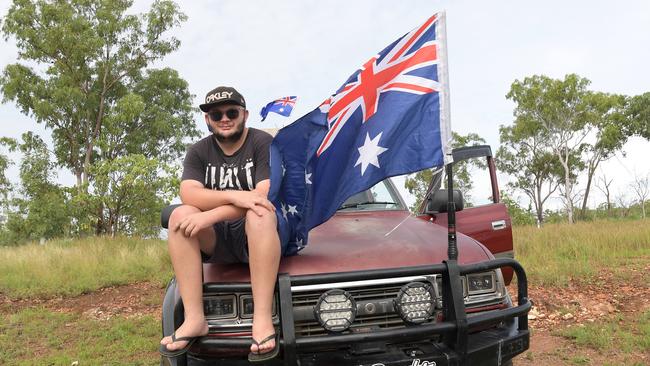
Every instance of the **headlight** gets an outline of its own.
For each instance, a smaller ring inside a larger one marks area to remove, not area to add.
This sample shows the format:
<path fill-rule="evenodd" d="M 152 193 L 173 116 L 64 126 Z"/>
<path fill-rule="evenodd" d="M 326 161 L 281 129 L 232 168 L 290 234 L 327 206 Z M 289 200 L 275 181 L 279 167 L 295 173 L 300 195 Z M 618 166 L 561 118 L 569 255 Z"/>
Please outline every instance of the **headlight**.
<path fill-rule="evenodd" d="M 248 319 L 253 317 L 254 310 L 254 306 L 253 299 L 252 295 L 246 295 L 240 295 L 239 300 L 239 314 L 240 318 L 244 319 Z M 276 316 L 276 298 L 274 297 L 272 305 L 272 316 Z"/>
<path fill-rule="evenodd" d="M 496 284 L 494 272 L 484 272 L 486 273 L 467 274 L 467 281 L 468 291 L 469 295 L 488 293 L 496 291 Z"/>
<path fill-rule="evenodd" d="M 236 295 L 219 295 L 217 296 L 208 296 L 204 297 L 203 301 L 204 311 L 205 317 L 209 319 L 216 319 L 231 318 L 236 316 Z"/>
<path fill-rule="evenodd" d="M 394 301 L 394 305 L 400 316 L 406 322 L 412 324 L 419 324 L 427 321 L 433 315 L 435 304 L 435 297 L 431 285 L 421 282 L 412 282 L 403 286 L 398 293 L 397 297 Z"/>
<path fill-rule="evenodd" d="M 349 293 L 343 290 L 337 289 L 332 289 L 321 295 L 314 309 L 314 313 L 319 322 L 326 330 L 334 332 L 341 332 L 349 328 L 353 323 L 356 313 L 356 303 Z"/>

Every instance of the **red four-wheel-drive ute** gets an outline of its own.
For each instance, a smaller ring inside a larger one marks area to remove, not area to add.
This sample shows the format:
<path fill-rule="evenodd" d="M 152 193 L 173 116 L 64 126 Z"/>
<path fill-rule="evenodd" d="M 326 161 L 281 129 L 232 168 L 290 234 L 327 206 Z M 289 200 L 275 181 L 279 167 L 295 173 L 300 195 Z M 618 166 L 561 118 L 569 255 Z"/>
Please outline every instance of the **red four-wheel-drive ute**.
<path fill-rule="evenodd" d="M 298 255 L 282 259 L 275 291 L 274 318 L 282 351 L 269 365 L 398 365 L 421 366 L 466 365 L 505 365 L 529 347 L 527 283 L 524 270 L 513 258 L 511 222 L 505 205 L 500 202 L 494 162 L 489 145 L 454 149 L 454 163 L 469 159 L 486 159 L 491 185 L 491 203 L 466 208 L 460 191 L 440 189 L 444 170 L 435 173 L 421 213 L 411 214 L 389 178 L 348 199 L 330 220 L 311 231 L 309 245 Z M 209 334 L 195 342 L 185 356 L 161 359 L 162 365 L 246 365 L 250 344 L 253 305 L 248 266 L 242 265 L 203 264 L 204 309 L 209 325 Z M 174 278 L 167 287 L 163 305 L 162 333 L 169 336 L 183 321 L 183 306 Z M 513 304 L 506 288 L 515 272 L 517 278 L 518 304 Z M 165 228 L 171 209 L 172 205 L 163 212 L 162 222 Z M 456 235 L 448 224 L 448 217 L 455 221 Z M 449 216 L 450 199 L 456 205 Z M 450 238 L 456 245 L 448 245 Z"/>

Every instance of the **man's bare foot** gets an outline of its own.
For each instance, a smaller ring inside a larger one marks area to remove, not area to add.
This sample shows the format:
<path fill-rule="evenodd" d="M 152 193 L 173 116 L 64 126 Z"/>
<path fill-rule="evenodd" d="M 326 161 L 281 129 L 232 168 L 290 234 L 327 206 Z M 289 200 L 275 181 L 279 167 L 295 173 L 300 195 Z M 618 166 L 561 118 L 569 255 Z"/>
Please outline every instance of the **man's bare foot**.
<path fill-rule="evenodd" d="M 259 317 L 260 319 L 254 316 L 252 334 L 252 339 L 258 342 L 262 342 L 266 338 L 275 333 L 275 329 L 270 316 L 266 317 Z M 259 345 L 259 346 L 254 343 L 251 345 L 250 350 L 253 353 L 259 353 L 263 354 L 269 352 L 274 349 L 275 345 L 275 338 L 270 340 Z"/>
<path fill-rule="evenodd" d="M 176 338 L 185 337 L 197 337 L 207 335 L 209 330 L 208 325 L 205 320 L 193 322 L 185 321 L 176 331 Z M 190 342 L 185 340 L 181 341 L 172 342 L 171 335 L 163 338 L 160 342 L 160 344 L 165 345 L 168 351 L 175 351 L 183 348 Z"/>

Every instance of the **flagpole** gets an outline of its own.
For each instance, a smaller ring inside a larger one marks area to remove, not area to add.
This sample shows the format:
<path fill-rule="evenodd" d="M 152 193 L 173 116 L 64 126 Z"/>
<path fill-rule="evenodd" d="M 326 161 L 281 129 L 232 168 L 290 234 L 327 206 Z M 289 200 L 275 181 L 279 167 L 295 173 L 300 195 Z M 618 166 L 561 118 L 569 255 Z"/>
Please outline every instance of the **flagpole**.
<path fill-rule="evenodd" d="M 458 257 L 458 252 L 456 238 L 455 211 L 455 206 L 453 198 L 453 171 L 452 167 L 453 159 L 453 155 L 451 149 L 451 135 L 450 112 L 449 89 L 449 82 L 447 58 L 446 11 L 441 11 L 438 15 L 438 20 L 437 37 L 439 44 L 438 50 L 440 59 L 438 66 L 439 81 L 441 85 L 440 96 L 440 112 L 439 116 L 440 122 L 441 143 L 445 167 L 448 180 L 447 184 L 448 194 L 448 207 L 447 211 L 448 219 L 448 259 L 456 261 Z"/>
<path fill-rule="evenodd" d="M 463 295 L 462 284 L 458 262 L 458 253 L 456 227 L 453 176 L 453 154 L 451 150 L 451 131 L 447 55 L 446 16 L 445 12 L 441 10 L 439 20 L 438 39 L 440 43 L 439 52 L 441 60 L 438 71 L 441 85 L 440 102 L 440 118 L 441 140 L 447 177 L 448 202 L 447 207 L 448 231 L 448 259 L 442 262 L 446 265 L 446 270 L 443 274 L 443 313 L 446 320 L 455 322 L 457 326 L 455 334 L 447 334 L 445 343 L 449 345 L 459 354 L 459 365 L 467 365 L 468 327 Z"/>

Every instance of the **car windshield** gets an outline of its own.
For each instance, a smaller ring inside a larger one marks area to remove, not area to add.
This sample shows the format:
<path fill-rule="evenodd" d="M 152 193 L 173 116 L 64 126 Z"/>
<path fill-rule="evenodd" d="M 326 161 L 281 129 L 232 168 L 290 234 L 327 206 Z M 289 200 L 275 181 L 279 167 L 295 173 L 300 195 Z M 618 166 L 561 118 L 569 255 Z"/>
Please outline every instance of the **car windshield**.
<path fill-rule="evenodd" d="M 356 194 L 346 200 L 339 209 L 339 211 L 356 211 L 379 210 L 404 210 L 402 202 L 392 183 L 387 179 L 379 183 L 367 190 Z"/>

